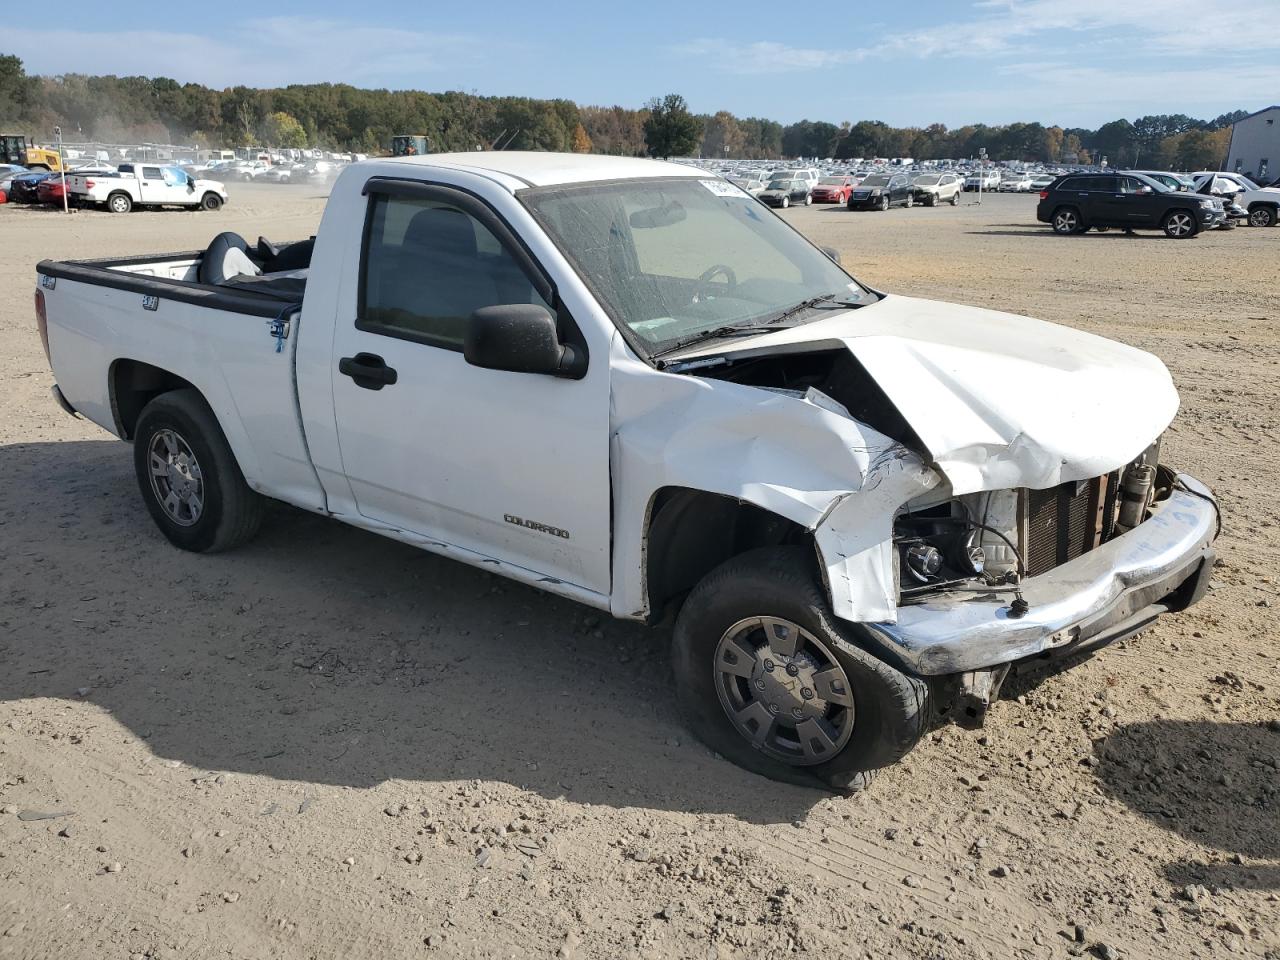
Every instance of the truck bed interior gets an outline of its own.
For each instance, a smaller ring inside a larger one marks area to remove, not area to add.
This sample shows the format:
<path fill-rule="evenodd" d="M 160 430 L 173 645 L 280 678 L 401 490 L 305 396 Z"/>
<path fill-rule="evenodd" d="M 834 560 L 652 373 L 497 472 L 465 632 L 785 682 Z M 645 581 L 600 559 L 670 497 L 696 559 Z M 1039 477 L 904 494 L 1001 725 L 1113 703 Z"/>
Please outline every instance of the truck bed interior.
<path fill-rule="evenodd" d="M 218 234 L 205 250 L 137 258 L 115 258 L 57 263 L 46 260 L 37 266 L 38 274 L 60 277 L 261 316 L 275 316 L 290 305 L 302 303 L 315 238 L 289 243 L 274 243 L 261 236 L 253 247 L 235 233 Z"/>

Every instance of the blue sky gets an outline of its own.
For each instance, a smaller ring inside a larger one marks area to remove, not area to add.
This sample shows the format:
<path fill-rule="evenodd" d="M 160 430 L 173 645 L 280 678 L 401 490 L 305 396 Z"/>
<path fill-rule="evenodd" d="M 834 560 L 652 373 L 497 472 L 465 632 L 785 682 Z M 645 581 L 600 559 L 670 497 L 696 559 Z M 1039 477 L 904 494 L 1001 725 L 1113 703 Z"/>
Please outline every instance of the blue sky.
<path fill-rule="evenodd" d="M 721 110 L 790 121 L 879 119 L 897 125 L 1035 120 L 1089 128 L 1116 117 L 1179 111 L 1203 117 L 1280 102 L 1280 35 L 1277 0 L 961 0 L 859 5 L 865 13 L 832 5 L 741 2 L 710 5 L 655 0 L 633 5 L 572 1 L 553 4 L 493 0 L 408 5 L 384 0 L 270 0 L 104 7 L 98 0 L 67 0 L 36 29 L 10 23 L 0 35 L 0 52 L 17 53 L 33 74 L 70 72 L 163 75 L 218 87 L 330 81 L 366 86 L 568 98 L 584 104 L 639 106 L 651 96 L 679 91 L 697 112 Z"/>

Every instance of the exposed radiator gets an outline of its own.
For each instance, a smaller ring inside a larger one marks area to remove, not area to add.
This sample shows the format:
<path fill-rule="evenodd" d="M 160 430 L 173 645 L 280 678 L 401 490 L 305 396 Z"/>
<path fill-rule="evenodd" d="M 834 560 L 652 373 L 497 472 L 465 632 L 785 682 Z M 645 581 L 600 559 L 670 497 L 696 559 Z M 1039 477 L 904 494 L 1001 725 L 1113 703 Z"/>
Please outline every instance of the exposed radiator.
<path fill-rule="evenodd" d="M 1090 480 L 1066 483 L 1046 490 L 1022 490 L 1021 502 L 1022 543 L 1028 576 L 1035 577 L 1082 555 L 1108 539 L 1113 533 L 1118 482 L 1118 472 Z"/>

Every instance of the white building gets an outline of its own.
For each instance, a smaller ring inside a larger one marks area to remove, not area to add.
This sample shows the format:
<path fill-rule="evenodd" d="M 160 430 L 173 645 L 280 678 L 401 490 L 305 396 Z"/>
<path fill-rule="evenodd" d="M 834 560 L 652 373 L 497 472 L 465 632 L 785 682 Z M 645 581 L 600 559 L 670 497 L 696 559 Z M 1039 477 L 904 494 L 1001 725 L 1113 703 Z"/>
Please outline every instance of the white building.
<path fill-rule="evenodd" d="M 1236 122 L 1233 126 L 1228 154 L 1227 171 L 1244 174 L 1264 184 L 1276 179 L 1280 174 L 1280 105 L 1273 105 L 1258 111 Z"/>

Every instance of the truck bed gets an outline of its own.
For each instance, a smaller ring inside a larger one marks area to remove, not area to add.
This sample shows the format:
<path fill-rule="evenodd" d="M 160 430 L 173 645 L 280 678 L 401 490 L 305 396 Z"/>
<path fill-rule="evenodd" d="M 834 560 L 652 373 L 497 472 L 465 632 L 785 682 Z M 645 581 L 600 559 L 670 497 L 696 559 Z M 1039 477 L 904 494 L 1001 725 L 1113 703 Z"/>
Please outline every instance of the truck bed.
<path fill-rule="evenodd" d="M 162 371 L 179 371 L 213 408 L 250 486 L 319 509 L 325 501 L 307 452 L 294 382 L 294 364 L 306 270 L 209 284 L 196 281 L 203 250 L 146 256 L 75 261 L 43 261 L 38 264 L 39 294 L 44 298 L 50 362 L 61 394 L 74 410 L 121 438 L 131 439 L 132 422 L 149 392 L 164 385 Z"/>
<path fill-rule="evenodd" d="M 288 304 L 301 304 L 305 290 L 306 270 L 283 271 L 255 277 L 242 277 L 216 285 L 201 283 L 197 278 L 204 251 L 189 251 L 141 257 L 111 258 L 71 261 L 41 261 L 37 266 L 38 275 L 70 280 L 260 317 L 277 317 Z"/>

